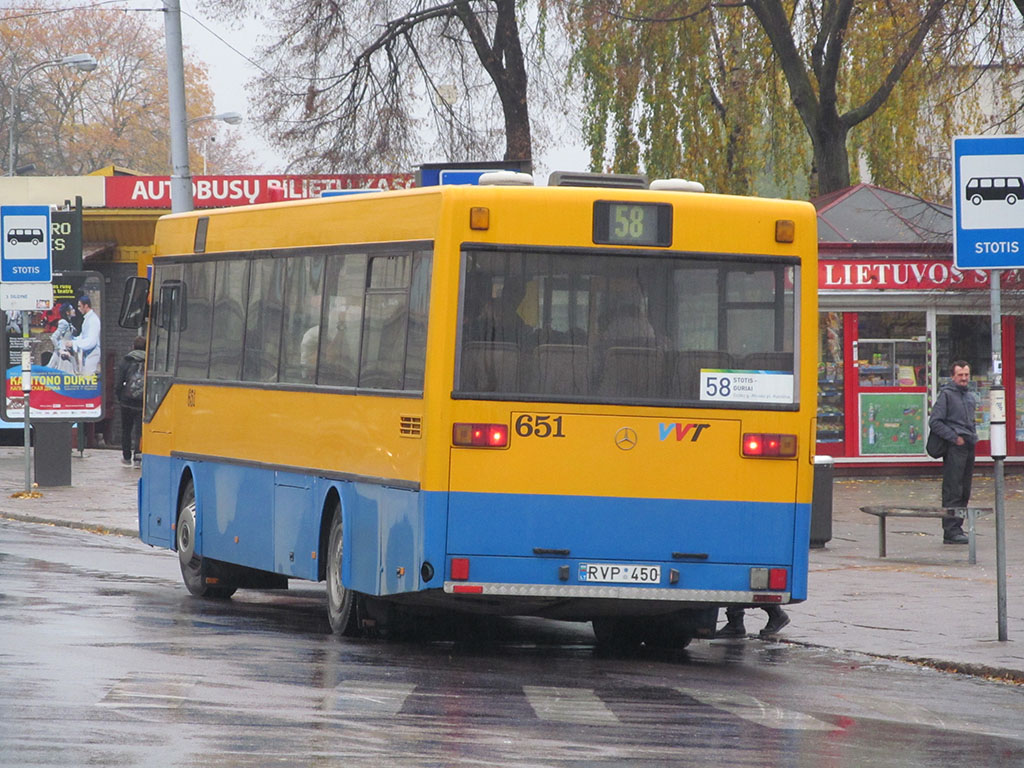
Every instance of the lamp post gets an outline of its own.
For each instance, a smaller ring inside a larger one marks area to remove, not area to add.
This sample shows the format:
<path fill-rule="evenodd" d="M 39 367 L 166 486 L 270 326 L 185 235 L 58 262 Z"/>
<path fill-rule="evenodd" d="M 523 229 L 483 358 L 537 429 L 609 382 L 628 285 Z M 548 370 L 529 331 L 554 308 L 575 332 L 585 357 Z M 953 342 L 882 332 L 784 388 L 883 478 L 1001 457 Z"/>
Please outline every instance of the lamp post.
<path fill-rule="evenodd" d="M 38 63 L 29 68 L 16 80 L 11 92 L 9 115 L 9 137 L 8 176 L 14 177 L 16 166 L 17 98 L 21 85 L 29 75 L 41 69 L 56 66 L 71 66 L 83 72 L 90 72 L 97 68 L 98 62 L 91 54 L 80 53 Z M 31 433 L 30 429 L 31 373 L 29 313 L 23 310 L 21 314 L 22 337 L 23 341 L 22 354 L 22 383 L 24 399 L 24 406 L 25 486 L 25 494 L 31 494 Z"/>
<path fill-rule="evenodd" d="M 98 66 L 98 62 L 91 54 L 79 53 L 56 59 L 40 62 L 27 69 L 17 80 L 11 91 L 10 107 L 8 113 L 10 123 L 8 131 L 9 135 L 8 176 L 14 176 L 17 165 L 16 159 L 17 107 L 17 97 L 23 81 L 31 74 L 41 69 L 56 66 L 70 66 L 80 71 L 87 72 L 95 70 Z"/>
<path fill-rule="evenodd" d="M 190 125 L 204 121 L 209 121 L 218 120 L 233 126 L 239 124 L 243 121 L 243 117 L 239 112 L 230 111 L 226 112 L 201 116 L 189 119 L 186 124 Z M 207 142 L 214 139 L 204 136 L 203 141 L 202 155 L 203 163 L 203 175 L 207 175 Z"/>

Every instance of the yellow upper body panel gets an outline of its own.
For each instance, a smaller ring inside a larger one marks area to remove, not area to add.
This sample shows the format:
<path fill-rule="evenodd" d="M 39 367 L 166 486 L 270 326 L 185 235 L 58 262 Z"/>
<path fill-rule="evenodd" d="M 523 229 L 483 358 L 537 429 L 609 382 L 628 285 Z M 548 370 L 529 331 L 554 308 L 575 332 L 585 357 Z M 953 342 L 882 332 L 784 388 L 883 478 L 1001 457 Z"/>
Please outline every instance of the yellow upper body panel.
<path fill-rule="evenodd" d="M 421 241 L 433 244 L 424 397 L 241 388 L 227 385 L 176 385 L 147 427 L 146 452 L 218 455 L 268 464 L 406 481 L 428 490 L 463 490 L 620 496 L 727 498 L 758 491 L 777 500 L 792 499 L 795 485 L 809 499 L 816 386 L 816 218 L 812 205 L 788 201 L 647 190 L 542 187 L 445 186 L 163 216 L 157 227 L 157 263 L 166 256 L 189 256 L 196 252 L 198 221 L 208 219 L 198 258 L 212 254 L 323 245 Z M 662 202 L 672 205 L 671 246 L 642 248 L 648 254 L 686 253 L 798 257 L 802 260 L 798 318 L 806 328 L 797 351 L 800 410 L 683 409 L 554 403 L 515 403 L 453 398 L 459 307 L 461 253 L 465 243 L 621 250 L 622 246 L 595 245 L 593 217 L 595 200 Z M 796 459 L 752 460 L 740 457 L 740 440 L 744 430 L 798 434 L 800 453 Z M 451 447 L 453 422 L 506 423 L 510 429 L 510 447 L 493 451 Z M 516 435 L 515 424 L 521 414 L 561 416 L 564 437 L 543 439 Z M 795 222 L 794 242 L 776 243 L 776 221 Z M 399 430 L 403 415 L 421 419 L 421 435 L 411 439 Z M 472 208 L 487 208 L 487 229 L 470 228 Z M 639 442 L 626 451 L 615 440 L 623 429 L 634 430 Z M 676 426 L 707 424 L 693 441 L 693 427 L 679 440 Z"/>

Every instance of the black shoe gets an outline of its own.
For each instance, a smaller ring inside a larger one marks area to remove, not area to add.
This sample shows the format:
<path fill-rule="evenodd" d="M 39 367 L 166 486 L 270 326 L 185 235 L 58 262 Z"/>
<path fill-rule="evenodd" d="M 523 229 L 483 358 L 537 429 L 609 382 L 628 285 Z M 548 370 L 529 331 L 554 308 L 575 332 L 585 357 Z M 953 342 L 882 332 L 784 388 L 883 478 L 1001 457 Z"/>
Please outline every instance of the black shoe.
<path fill-rule="evenodd" d="M 775 635 L 790 623 L 790 619 L 786 613 L 780 608 L 777 613 L 769 617 L 769 620 L 765 627 L 760 631 L 759 636 L 763 638 Z"/>
<path fill-rule="evenodd" d="M 735 623 L 730 622 L 717 631 L 715 637 L 745 637 L 747 633 L 746 632 L 745 627 L 742 621 Z"/>
<path fill-rule="evenodd" d="M 945 535 L 943 540 L 945 544 L 963 545 L 969 543 L 969 538 L 962 530 L 951 532 Z"/>

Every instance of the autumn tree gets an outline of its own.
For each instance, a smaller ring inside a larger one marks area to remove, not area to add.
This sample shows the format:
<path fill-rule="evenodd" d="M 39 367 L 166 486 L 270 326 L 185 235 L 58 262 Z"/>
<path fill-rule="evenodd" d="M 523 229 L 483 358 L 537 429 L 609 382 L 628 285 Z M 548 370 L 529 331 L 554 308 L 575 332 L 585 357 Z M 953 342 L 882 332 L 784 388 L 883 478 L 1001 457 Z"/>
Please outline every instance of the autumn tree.
<path fill-rule="evenodd" d="M 721 191 L 748 192 L 767 169 L 791 171 L 785 164 L 806 159 L 811 195 L 847 187 L 862 156 L 876 180 L 915 192 L 935 191 L 934 137 L 951 135 L 954 126 L 973 127 L 979 69 L 993 62 L 1014 62 L 1020 51 L 1020 35 L 1003 26 L 1008 0 L 926 0 L 828 0 L 818 3 L 771 0 L 598 0 L 588 4 L 564 3 L 566 27 L 575 44 L 574 73 L 585 81 L 590 119 L 588 136 L 595 165 L 639 138 L 643 164 L 652 175 L 676 174 L 689 169 L 703 170 Z M 659 152 L 647 138 L 658 130 L 673 136 L 680 146 L 676 157 Z M 1011 78 L 1006 76 L 988 86 L 1005 95 Z M 593 50 L 600 45 L 613 59 L 603 63 Z M 606 136 L 603 125 L 615 125 L 614 137 Z M 673 66 L 672 56 L 689 59 Z M 803 128 L 798 141 L 793 129 Z"/>
<path fill-rule="evenodd" d="M 758 34 L 755 20 L 740 7 L 642 1 L 625 3 L 615 2 L 567 3 L 563 20 L 575 47 L 572 76 L 581 81 L 584 94 L 584 140 L 590 149 L 592 171 L 645 172 L 652 176 L 685 176 L 699 179 L 713 190 L 739 193 L 747 191 L 767 164 L 782 178 L 800 162 L 801 145 L 793 140 L 795 125 L 791 111 L 777 107 L 785 102 L 785 84 L 770 57 L 767 43 Z"/>
<path fill-rule="evenodd" d="M 62 66 L 44 67 L 25 78 L 17 95 L 17 161 L 19 165 L 34 163 L 36 174 L 79 175 L 113 163 L 156 175 L 169 173 L 169 128 L 166 63 L 162 28 L 159 15 L 91 7 L 68 9 L 62 2 L 4 11 L 0 18 L 0 97 L 4 106 L 2 135 L 3 167 L 8 168 L 7 146 L 11 120 L 9 109 L 12 88 L 20 76 L 36 64 L 80 52 L 91 53 L 101 64 L 94 72 L 84 73 Z M 204 68 L 193 59 L 186 59 L 186 83 L 190 117 L 213 113 L 213 99 Z M 252 160 L 227 130 L 214 151 L 214 160 L 240 171 Z M 199 122 L 190 129 L 192 164 L 201 163 L 202 138 L 216 135 L 220 129 L 216 123 Z"/>
<path fill-rule="evenodd" d="M 230 17 L 259 12 L 274 31 L 272 42 L 258 53 L 267 74 L 257 81 L 254 104 L 260 109 L 271 140 L 295 158 L 295 168 L 354 171 L 405 168 L 441 151 L 450 161 L 502 157 L 512 160 L 533 159 L 535 126 L 531 126 L 528 93 L 537 87 L 528 82 L 528 62 L 538 63 L 543 42 L 543 14 L 528 14 L 517 0 L 453 0 L 449 2 L 397 2 L 393 0 L 355 0 L 345 3 L 310 0 L 258 2 L 254 0 L 218 0 L 219 8 Z"/>

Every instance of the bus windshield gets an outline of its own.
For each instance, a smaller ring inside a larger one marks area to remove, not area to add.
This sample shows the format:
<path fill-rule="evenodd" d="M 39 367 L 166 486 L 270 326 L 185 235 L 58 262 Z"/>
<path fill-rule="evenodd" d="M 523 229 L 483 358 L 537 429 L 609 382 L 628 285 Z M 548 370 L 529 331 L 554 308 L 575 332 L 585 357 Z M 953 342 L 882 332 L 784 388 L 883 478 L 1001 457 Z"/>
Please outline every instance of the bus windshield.
<path fill-rule="evenodd" d="M 789 405 L 795 404 L 794 359 L 796 260 L 755 256 L 727 256 L 660 252 L 655 255 L 587 249 L 544 250 L 475 246 L 463 248 L 464 272 L 455 396 L 495 399 L 539 399 L 604 402 L 701 403 L 709 398 L 702 396 L 702 371 L 747 371 L 788 375 Z"/>

